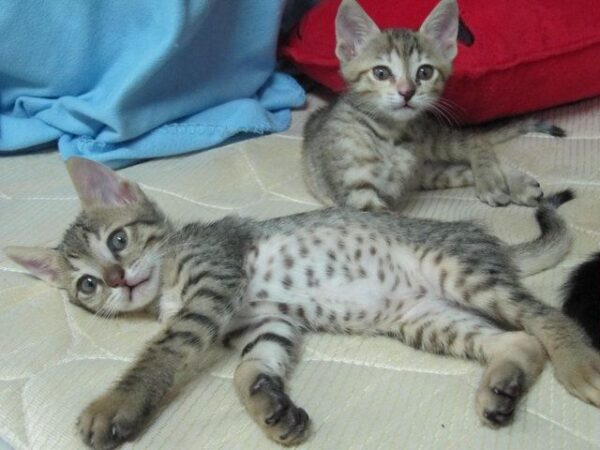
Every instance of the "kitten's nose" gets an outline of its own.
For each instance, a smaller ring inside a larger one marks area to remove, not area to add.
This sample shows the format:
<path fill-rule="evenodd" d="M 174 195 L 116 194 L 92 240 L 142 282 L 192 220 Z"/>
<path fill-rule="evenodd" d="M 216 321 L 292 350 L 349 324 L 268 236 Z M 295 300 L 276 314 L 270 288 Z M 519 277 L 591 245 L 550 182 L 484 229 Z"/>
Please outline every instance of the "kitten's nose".
<path fill-rule="evenodd" d="M 399 89 L 398 92 L 404 99 L 407 104 L 409 101 L 414 95 L 416 91 L 414 88 L 408 88 L 404 89 Z"/>
<path fill-rule="evenodd" d="M 115 264 L 104 269 L 103 276 L 104 280 L 108 286 L 113 287 L 121 286 L 125 286 L 126 284 L 124 277 L 125 276 L 123 268 L 119 265 Z"/>
<path fill-rule="evenodd" d="M 399 80 L 396 84 L 397 91 L 404 99 L 407 103 L 414 95 L 416 91 L 415 85 L 409 80 L 403 78 Z"/>

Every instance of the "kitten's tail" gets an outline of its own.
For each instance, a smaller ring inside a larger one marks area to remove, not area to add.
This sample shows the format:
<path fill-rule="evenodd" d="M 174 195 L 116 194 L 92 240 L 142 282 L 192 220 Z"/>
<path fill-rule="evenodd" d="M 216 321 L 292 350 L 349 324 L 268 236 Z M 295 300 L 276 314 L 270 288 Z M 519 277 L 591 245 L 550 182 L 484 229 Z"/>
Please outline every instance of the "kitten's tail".
<path fill-rule="evenodd" d="M 505 142 L 530 132 L 536 132 L 550 135 L 556 137 L 565 137 L 567 132 L 563 129 L 547 121 L 535 119 L 528 119 L 521 121 L 508 123 L 495 128 L 491 128 L 485 132 L 487 139 L 493 144 L 497 144 Z"/>
<path fill-rule="evenodd" d="M 541 231 L 540 235 L 534 240 L 510 246 L 513 259 L 524 276 L 529 276 L 550 268 L 559 263 L 570 249 L 572 242 L 572 237 L 563 218 L 558 213 L 557 208 L 576 197 L 572 190 L 568 189 L 549 196 L 541 200 L 535 215 Z"/>

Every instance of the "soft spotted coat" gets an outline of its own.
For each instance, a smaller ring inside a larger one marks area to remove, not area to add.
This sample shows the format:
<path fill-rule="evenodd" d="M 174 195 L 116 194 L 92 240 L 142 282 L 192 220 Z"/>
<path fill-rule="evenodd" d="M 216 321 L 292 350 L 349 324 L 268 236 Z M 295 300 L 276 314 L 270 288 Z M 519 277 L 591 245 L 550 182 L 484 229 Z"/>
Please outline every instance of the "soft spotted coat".
<path fill-rule="evenodd" d="M 527 175 L 500 165 L 494 151 L 494 145 L 533 130 L 562 137 L 564 130 L 547 123 L 531 120 L 490 130 L 449 127 L 441 119 L 451 118 L 451 106 L 440 96 L 451 72 L 452 62 L 457 52 L 458 8 L 454 0 L 443 0 L 426 19 L 418 32 L 402 29 L 390 29 L 381 31 L 354 0 L 343 0 L 336 16 L 337 47 L 336 52 L 341 64 L 341 73 L 347 84 L 347 91 L 331 104 L 313 113 L 306 124 L 302 158 L 306 182 L 313 194 L 326 205 L 348 206 L 364 210 L 397 209 L 412 188 L 441 189 L 474 185 L 479 199 L 493 206 L 511 203 L 534 206 L 543 195 L 538 182 Z"/>
<path fill-rule="evenodd" d="M 96 313 L 109 316 L 147 308 L 166 324 L 114 386 L 82 412 L 78 424 L 82 439 L 93 448 L 106 449 L 136 437 L 174 391 L 205 366 L 211 353 L 219 344 L 237 349 L 242 356 L 233 379 L 238 395 L 254 420 L 273 441 L 288 445 L 302 443 L 309 434 L 309 416 L 287 396 L 287 382 L 298 357 L 304 332 L 357 333 L 387 336 L 426 351 L 477 360 L 486 366 L 476 397 L 476 410 L 483 423 L 494 428 L 510 423 L 518 401 L 533 384 L 550 356 L 558 380 L 575 396 L 600 407 L 600 355 L 590 347 L 580 328 L 561 312 L 538 301 L 522 284 L 519 277 L 557 264 L 569 248 L 570 236 L 555 208 L 572 197 L 568 191 L 544 200 L 536 212 L 542 233 L 535 240 L 510 247 L 468 222 L 443 222 L 399 217 L 390 213 L 365 213 L 350 209 L 317 211 L 261 222 L 231 216 L 210 224 L 173 225 L 135 184 L 123 179 L 102 165 L 73 157 L 67 164 L 84 209 L 56 249 L 14 247 L 7 249 L 8 255 L 35 275 L 67 291 L 72 302 Z"/>

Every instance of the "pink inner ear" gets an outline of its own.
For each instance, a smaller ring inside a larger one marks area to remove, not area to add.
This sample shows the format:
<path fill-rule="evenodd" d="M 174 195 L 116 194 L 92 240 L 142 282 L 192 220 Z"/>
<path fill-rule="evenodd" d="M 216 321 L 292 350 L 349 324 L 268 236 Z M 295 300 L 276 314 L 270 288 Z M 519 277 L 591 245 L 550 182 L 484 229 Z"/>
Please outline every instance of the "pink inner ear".
<path fill-rule="evenodd" d="M 89 160 L 77 159 L 69 167 L 71 176 L 84 207 L 100 203 L 107 206 L 115 206 L 129 204 L 139 201 L 139 197 L 134 185 L 118 176 L 115 172 L 103 165 Z"/>
<path fill-rule="evenodd" d="M 135 202 L 139 199 L 135 191 L 130 183 L 126 181 L 120 180 L 116 186 L 111 186 L 105 185 L 106 189 L 101 188 L 101 192 L 103 203 L 120 205 L 125 204 L 130 204 Z"/>
<path fill-rule="evenodd" d="M 135 188 L 128 182 L 126 181 L 121 184 L 121 196 L 124 200 L 125 201 L 129 203 L 138 201 L 139 197 L 137 193 Z"/>
<path fill-rule="evenodd" d="M 349 60 L 355 57 L 362 45 L 370 34 L 377 32 L 378 28 L 362 8 L 357 4 L 353 4 L 344 5 L 342 4 L 337 14 L 336 19 L 337 48 L 339 53 L 343 55 L 345 59 Z"/>
<path fill-rule="evenodd" d="M 52 267 L 50 267 L 47 261 L 38 259 L 32 259 L 18 258 L 18 262 L 26 268 L 33 274 L 43 279 L 50 280 L 55 280 L 58 274 Z"/>

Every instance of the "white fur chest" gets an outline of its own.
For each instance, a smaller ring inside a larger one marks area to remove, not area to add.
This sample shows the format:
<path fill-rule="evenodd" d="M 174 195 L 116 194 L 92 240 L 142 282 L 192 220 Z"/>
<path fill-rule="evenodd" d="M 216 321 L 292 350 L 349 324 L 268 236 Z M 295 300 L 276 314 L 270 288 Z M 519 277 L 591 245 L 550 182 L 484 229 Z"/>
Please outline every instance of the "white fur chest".
<path fill-rule="evenodd" d="M 164 290 L 159 300 L 159 319 L 161 322 L 165 322 L 179 311 L 183 306 L 183 302 L 181 296 L 180 290 L 175 288 Z"/>

